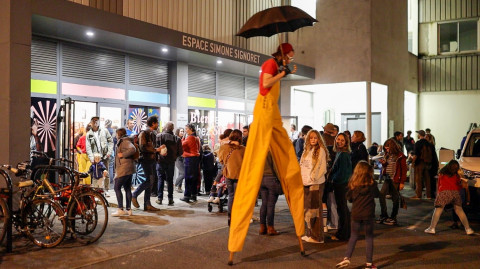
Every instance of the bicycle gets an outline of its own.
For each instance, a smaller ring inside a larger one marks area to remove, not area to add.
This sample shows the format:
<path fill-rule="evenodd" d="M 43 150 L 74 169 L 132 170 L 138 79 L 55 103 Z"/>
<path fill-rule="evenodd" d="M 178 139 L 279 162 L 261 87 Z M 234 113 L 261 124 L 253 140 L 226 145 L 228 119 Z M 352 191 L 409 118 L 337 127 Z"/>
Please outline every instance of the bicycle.
<path fill-rule="evenodd" d="M 43 182 L 43 186 L 40 186 L 35 192 L 40 193 L 47 191 L 53 195 L 55 200 L 59 201 L 60 205 L 62 206 L 67 217 L 68 230 L 76 240 L 84 244 L 89 244 L 95 242 L 102 236 L 106 229 L 108 222 L 108 202 L 103 195 L 103 190 L 86 185 L 79 185 L 80 179 L 88 177 L 88 174 L 79 172 L 71 169 L 65 166 L 60 166 L 52 165 L 53 162 L 68 163 L 72 163 L 71 161 L 62 158 L 58 159 L 50 159 L 49 165 L 37 165 L 31 177 L 33 179 L 44 178 L 49 174 L 53 172 L 57 173 L 58 184 L 51 183 L 47 181 Z"/>
<path fill-rule="evenodd" d="M 4 227 L 8 227 L 8 223 L 11 221 L 16 230 L 29 238 L 35 245 L 46 248 L 51 248 L 56 246 L 62 242 L 66 234 L 67 228 L 67 222 L 62 208 L 58 203 L 54 201 L 50 195 L 43 194 L 41 195 L 35 194 L 34 188 L 28 188 L 34 185 L 34 181 L 29 180 L 18 182 L 21 193 L 20 198 L 19 209 L 16 211 L 8 207 L 4 199 L 0 199 L 0 205 L 3 218 L 2 217 L 3 228 L 0 235 L 0 244 L 3 240 L 6 232 Z M 11 178 L 6 169 L 12 172 L 17 176 L 24 176 L 22 169 L 17 169 L 25 164 L 19 164 L 16 169 L 9 165 L 0 165 L 0 174 L 4 179 L 9 189 L 13 185 Z M 12 193 L 11 188 L 8 192 Z"/>

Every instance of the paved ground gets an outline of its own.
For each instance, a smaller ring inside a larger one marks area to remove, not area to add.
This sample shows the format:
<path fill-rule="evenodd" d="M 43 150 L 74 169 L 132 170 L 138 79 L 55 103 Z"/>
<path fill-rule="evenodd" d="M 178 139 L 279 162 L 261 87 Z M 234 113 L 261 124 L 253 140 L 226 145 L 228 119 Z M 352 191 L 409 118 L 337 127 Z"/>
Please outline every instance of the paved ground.
<path fill-rule="evenodd" d="M 149 213 L 138 210 L 134 211 L 134 216 L 117 218 L 110 216 L 108 227 L 104 235 L 98 242 L 91 245 L 83 246 L 70 239 L 53 249 L 40 249 L 22 237 L 16 236 L 13 253 L 6 254 L 5 249 L 1 249 L 0 268 L 153 268 L 227 268 L 228 252 L 227 248 L 228 232 L 226 213 L 218 213 L 218 209 L 214 208 L 212 214 L 207 211 L 206 196 L 201 196 L 196 204 L 187 204 L 178 200 L 182 195 L 175 193 L 175 206 L 158 206 L 162 210 L 156 213 Z M 399 226 L 393 227 L 382 225 L 375 225 L 375 239 L 374 262 L 381 268 L 480 268 L 480 256 L 478 250 L 480 243 L 478 234 L 467 237 L 463 231 L 449 229 L 449 216 L 446 212 L 437 228 L 437 235 L 424 234 L 423 230 L 428 226 L 434 202 L 424 200 L 420 201 L 408 200 L 408 210 L 400 210 L 399 218 Z M 251 224 L 243 251 L 235 254 L 234 268 L 334 268 L 336 263 L 342 259 L 346 246 L 346 242 L 332 242 L 327 236 L 325 244 L 311 244 L 305 243 L 306 257 L 300 255 L 292 221 L 283 195 L 277 204 L 276 227 L 283 234 L 273 237 L 258 235 L 258 221 Z M 365 245 L 363 239 L 358 242 L 352 260 L 352 268 L 361 268 L 365 261 Z M 480 222 L 477 216 L 470 215 L 473 230 L 480 231 Z M 403 192 L 406 197 L 413 195 L 412 190 L 407 189 Z M 115 202 L 113 195 L 108 200 Z M 258 206 L 254 212 L 258 217 Z M 110 213 L 114 212 L 115 208 L 110 208 Z"/>

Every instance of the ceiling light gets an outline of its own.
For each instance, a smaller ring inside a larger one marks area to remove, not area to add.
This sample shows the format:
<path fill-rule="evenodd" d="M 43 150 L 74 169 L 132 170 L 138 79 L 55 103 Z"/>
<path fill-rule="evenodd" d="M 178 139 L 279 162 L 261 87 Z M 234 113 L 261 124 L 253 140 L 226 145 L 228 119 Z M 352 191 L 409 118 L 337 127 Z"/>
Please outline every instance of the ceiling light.
<path fill-rule="evenodd" d="M 162 48 L 161 51 L 165 53 L 169 51 L 168 50 L 167 48 Z"/>
<path fill-rule="evenodd" d="M 217 60 L 217 64 L 222 64 L 222 61 L 221 60 Z"/>
<path fill-rule="evenodd" d="M 86 34 L 88 37 L 93 37 L 94 36 L 94 32 L 90 31 L 87 31 Z"/>

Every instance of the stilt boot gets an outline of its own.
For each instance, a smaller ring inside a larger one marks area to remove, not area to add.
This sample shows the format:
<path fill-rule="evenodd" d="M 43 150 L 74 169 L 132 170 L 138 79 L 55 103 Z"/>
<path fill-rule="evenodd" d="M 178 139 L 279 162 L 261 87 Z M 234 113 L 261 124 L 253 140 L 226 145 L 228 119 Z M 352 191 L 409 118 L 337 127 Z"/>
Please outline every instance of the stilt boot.
<path fill-rule="evenodd" d="M 274 228 L 274 226 L 267 226 L 267 234 L 270 236 L 280 235 L 279 234 Z"/>
<path fill-rule="evenodd" d="M 265 224 L 260 224 L 260 226 L 259 235 L 263 235 L 267 234 L 267 228 Z"/>

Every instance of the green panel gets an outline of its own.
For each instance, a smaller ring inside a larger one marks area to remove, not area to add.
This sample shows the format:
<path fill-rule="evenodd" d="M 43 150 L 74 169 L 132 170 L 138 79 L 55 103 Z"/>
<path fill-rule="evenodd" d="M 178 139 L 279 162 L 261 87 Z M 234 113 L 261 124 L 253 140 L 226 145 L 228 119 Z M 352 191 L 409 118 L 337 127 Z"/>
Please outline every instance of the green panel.
<path fill-rule="evenodd" d="M 207 98 L 192 97 L 188 97 L 188 106 L 196 107 L 200 107 L 215 108 L 216 106 L 216 101 L 215 99 Z"/>
<path fill-rule="evenodd" d="M 31 92 L 34 93 L 54 94 L 57 94 L 57 82 L 53 81 L 38 80 L 32 79 L 31 80 Z"/>

